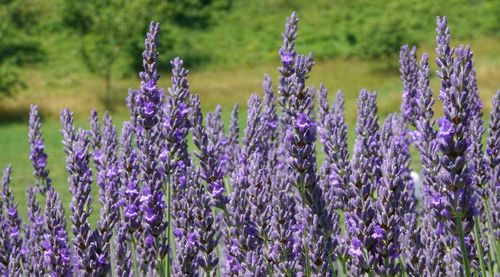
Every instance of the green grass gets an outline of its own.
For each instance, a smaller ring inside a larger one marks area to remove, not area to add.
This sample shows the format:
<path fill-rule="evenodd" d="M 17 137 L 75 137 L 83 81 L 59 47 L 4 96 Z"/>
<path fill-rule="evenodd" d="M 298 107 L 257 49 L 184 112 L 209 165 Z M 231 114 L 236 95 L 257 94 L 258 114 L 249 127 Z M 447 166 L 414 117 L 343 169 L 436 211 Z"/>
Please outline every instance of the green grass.
<path fill-rule="evenodd" d="M 48 165 L 53 184 L 61 196 L 63 202 L 68 204 L 71 196 L 68 189 L 64 154 L 59 131 L 58 114 L 61 109 L 67 107 L 74 111 L 79 126 L 88 128 L 87 118 L 91 109 L 96 106 L 101 116 L 104 110 L 99 101 L 100 93 L 103 87 L 104 82 L 95 76 L 82 74 L 78 76 L 68 75 L 63 78 L 33 69 L 27 69 L 22 73 L 31 77 L 28 89 L 18 94 L 15 98 L 0 100 L 1 117 L 8 116 L 10 112 L 27 115 L 29 104 L 39 104 L 44 117 L 42 129 L 47 152 L 49 156 Z M 316 63 L 308 84 L 317 86 L 321 80 L 329 90 L 332 98 L 337 89 L 343 89 L 346 97 L 346 115 L 349 126 L 349 139 L 351 147 L 354 139 L 354 126 L 356 118 L 356 103 L 359 90 L 364 87 L 378 92 L 379 115 L 382 120 L 387 114 L 399 111 L 401 86 L 397 69 L 389 70 L 375 62 L 368 62 L 352 59 L 334 59 Z M 267 72 L 271 73 L 275 86 L 277 82 L 277 64 L 270 63 L 253 66 L 239 67 L 232 69 L 214 69 L 190 73 L 191 91 L 200 94 L 204 111 L 212 111 L 218 102 L 223 108 L 223 118 L 227 123 L 233 103 L 239 103 L 241 108 L 240 119 L 243 125 L 247 98 L 253 92 L 261 93 L 262 76 Z M 29 147 L 27 135 L 27 119 L 23 122 L 5 123 L 0 126 L 0 167 L 4 168 L 9 164 L 13 164 L 13 178 L 12 187 L 22 215 L 26 215 L 26 200 L 25 193 L 27 186 L 33 182 L 31 164 L 29 160 Z M 495 47 L 500 43 L 499 39 L 482 38 L 472 41 L 481 96 L 484 103 L 486 117 L 491 109 L 491 98 L 500 84 L 500 53 Z M 115 89 L 116 109 L 113 113 L 119 131 L 121 124 L 127 117 L 124 101 L 128 87 L 137 87 L 139 83 L 136 77 L 114 81 Z M 431 81 L 436 96 L 439 84 L 434 74 Z M 163 73 L 161 83 L 163 87 L 168 87 L 169 77 Z M 433 53 L 432 46 L 423 46 L 424 51 Z M 98 210 L 95 210 L 91 219 L 94 222 L 98 215 Z M 97 195 L 97 187 L 93 186 L 93 193 Z M 433 72 L 436 68 L 432 62 L 431 67 Z M 95 209 L 99 208 L 94 197 Z M 440 115 L 438 103 L 435 108 Z"/>

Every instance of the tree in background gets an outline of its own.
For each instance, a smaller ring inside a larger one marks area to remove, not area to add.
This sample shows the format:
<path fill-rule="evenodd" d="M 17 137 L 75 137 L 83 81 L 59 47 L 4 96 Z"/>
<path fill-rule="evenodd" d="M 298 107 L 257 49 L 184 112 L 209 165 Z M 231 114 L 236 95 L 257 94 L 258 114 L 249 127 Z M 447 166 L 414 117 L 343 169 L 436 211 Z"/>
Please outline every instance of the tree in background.
<path fill-rule="evenodd" d="M 29 0 L 7 0 L 0 3 L 0 41 L 0 95 L 12 96 L 15 91 L 26 86 L 25 82 L 21 79 L 18 73 L 18 67 L 24 64 L 33 63 L 37 62 L 43 59 L 43 54 L 40 47 L 38 39 L 32 35 L 36 28 L 39 18 L 37 14 L 38 5 L 28 2 L 34 2 Z"/>
<path fill-rule="evenodd" d="M 121 74 L 135 72 L 140 65 L 136 64 L 136 57 L 144 42 L 137 40 L 145 30 L 151 20 L 159 21 L 164 29 L 159 51 L 163 53 L 170 53 L 172 49 L 186 48 L 189 44 L 179 34 L 185 29 L 191 29 L 204 30 L 214 23 L 220 12 L 229 9 L 231 0 L 181 0 L 165 1 L 141 0 L 128 0 L 80 1 L 64 0 L 62 19 L 65 24 L 81 34 L 83 38 L 81 46 L 84 63 L 92 72 L 97 74 L 105 80 L 105 88 L 102 101 L 107 108 L 111 108 L 112 100 L 112 81 L 117 69 L 121 69 Z M 168 61 L 170 57 L 166 55 L 164 61 Z M 159 67 L 167 67 L 165 63 Z"/>
<path fill-rule="evenodd" d="M 112 83 L 116 63 L 127 53 L 126 49 L 135 42 L 134 35 L 143 30 L 150 13 L 148 9 L 148 5 L 144 5 L 144 1 L 108 0 L 106 1 L 88 1 L 77 4 L 69 4 L 77 10 L 71 10 L 79 13 L 80 21 L 71 23 L 82 32 L 83 36 L 81 48 L 84 61 L 89 69 L 100 76 L 105 80 L 105 88 L 102 100 L 105 106 L 110 109 L 112 102 Z M 85 15 L 83 12 L 80 8 L 85 8 Z M 66 1 L 70 3 L 75 1 Z"/>

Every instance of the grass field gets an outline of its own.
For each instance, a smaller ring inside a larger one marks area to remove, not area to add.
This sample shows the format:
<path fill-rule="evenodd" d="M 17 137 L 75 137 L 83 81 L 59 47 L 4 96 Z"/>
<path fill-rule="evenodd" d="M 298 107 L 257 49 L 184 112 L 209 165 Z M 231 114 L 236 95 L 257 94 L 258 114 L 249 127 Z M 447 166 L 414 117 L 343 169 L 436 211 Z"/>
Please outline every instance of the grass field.
<path fill-rule="evenodd" d="M 11 99 L 0 99 L 0 116 L 3 122 L 0 126 L 0 167 L 3 168 L 9 164 L 13 164 L 13 180 L 12 187 L 19 205 L 21 215 L 25 216 L 26 201 L 25 192 L 27 186 L 32 182 L 27 135 L 27 116 L 30 103 L 39 105 L 44 118 L 43 127 L 46 150 L 49 155 L 49 168 L 55 189 L 61 194 L 63 202 L 68 203 L 71 196 L 68 190 L 67 177 L 65 170 L 65 159 L 59 131 L 58 114 L 62 108 L 67 107 L 74 111 L 77 124 L 88 129 L 87 119 L 91 109 L 96 106 L 102 116 L 104 110 L 100 102 L 101 93 L 105 82 L 92 75 L 67 75 L 59 76 L 34 69 L 25 69 L 22 73 L 28 81 L 29 87 Z M 320 62 L 314 67 L 309 84 L 317 86 L 321 80 L 330 91 L 332 97 L 337 89 L 342 89 L 346 96 L 346 113 L 350 134 L 350 142 L 354 138 L 353 134 L 356 117 L 356 101 L 359 90 L 364 87 L 370 90 L 378 90 L 379 117 L 384 118 L 388 113 L 399 111 L 401 86 L 395 60 L 389 68 L 386 62 L 367 62 L 351 59 L 335 59 Z M 190 73 L 190 81 L 192 92 L 200 94 L 204 111 L 208 111 L 213 109 L 217 103 L 223 105 L 224 119 L 228 121 L 230 109 L 234 103 L 239 103 L 242 109 L 240 120 L 243 124 L 247 98 L 253 92 L 261 92 L 261 83 L 263 75 L 268 71 L 276 84 L 278 64 L 263 64 L 252 67 L 238 67 L 231 69 L 216 69 Z M 475 53 L 475 59 L 479 88 L 486 112 L 491 109 L 491 99 L 496 89 L 500 87 L 500 52 L 497 47 L 500 43 L 500 39 L 483 38 L 472 41 L 471 46 Z M 127 118 L 124 101 L 128 87 L 135 88 L 140 84 L 135 76 L 113 82 L 114 90 L 115 108 L 113 114 L 115 123 L 121 130 L 121 122 Z M 169 82 L 168 74 L 164 74 L 160 82 L 166 88 Z M 437 81 L 434 75 L 431 82 L 436 94 L 438 89 Z M 432 46 L 423 46 L 424 51 L 434 53 Z M 98 213 L 94 212 L 93 217 L 94 221 Z M 435 70 L 434 62 L 430 67 Z M 437 104 L 435 110 L 441 109 Z"/>

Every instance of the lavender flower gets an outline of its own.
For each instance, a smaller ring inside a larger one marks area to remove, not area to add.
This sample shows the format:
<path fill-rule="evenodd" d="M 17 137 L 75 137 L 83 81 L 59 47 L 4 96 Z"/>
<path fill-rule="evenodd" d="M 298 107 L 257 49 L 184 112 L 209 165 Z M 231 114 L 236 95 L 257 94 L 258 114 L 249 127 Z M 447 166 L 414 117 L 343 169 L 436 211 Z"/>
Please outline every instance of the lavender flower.
<path fill-rule="evenodd" d="M 186 169 L 187 175 L 185 179 L 187 183 L 182 186 L 178 186 L 173 188 L 172 215 L 173 219 L 172 223 L 174 236 L 176 244 L 176 262 L 174 265 L 174 271 L 176 275 L 183 276 L 197 276 L 199 269 L 198 257 L 200 248 L 200 238 L 202 234 L 200 234 L 202 224 L 204 207 L 204 188 L 201 182 L 200 173 L 198 169 L 191 167 Z"/>
<path fill-rule="evenodd" d="M 229 133 L 227 139 L 225 154 L 228 158 L 230 162 L 226 163 L 225 173 L 229 175 L 233 172 L 239 159 L 240 144 L 239 131 L 240 133 L 239 118 L 239 111 L 238 104 L 235 104 L 232 111 L 229 126 Z"/>
<path fill-rule="evenodd" d="M 139 74 L 141 79 L 141 88 L 137 93 L 135 99 L 139 116 L 138 120 L 140 125 L 144 128 L 148 130 L 150 129 L 159 122 L 159 118 L 158 113 L 159 113 L 161 100 L 163 96 L 163 90 L 157 88 L 157 83 L 159 76 L 157 69 L 157 62 L 158 52 L 157 54 L 158 38 L 159 24 L 151 21 L 145 42 L 145 49 L 143 53 L 143 66 L 144 70 Z"/>
<path fill-rule="evenodd" d="M 22 270 L 23 258 L 21 254 L 23 240 L 21 236 L 21 224 L 22 222 L 17 209 L 17 205 L 14 199 L 14 196 L 10 187 L 12 167 L 8 166 L 3 172 L 3 176 L 1 182 L 1 192 L 2 200 L 5 204 L 5 221 L 4 226 L 7 230 L 8 239 L 6 248 L 8 252 L 8 275 L 17 275 L 22 274 Z"/>
<path fill-rule="evenodd" d="M 222 120 L 222 109 L 220 105 L 217 105 L 215 111 L 207 114 L 206 124 L 206 128 L 207 136 L 209 144 L 213 145 L 214 153 L 213 152 L 214 157 L 218 160 L 219 166 L 222 170 L 223 174 L 225 173 L 224 170 L 229 162 L 230 162 L 229 157 L 226 156 L 224 151 L 227 143 L 227 138 L 224 133 L 224 124 Z"/>
<path fill-rule="evenodd" d="M 377 119 L 376 93 L 371 93 L 366 90 L 361 90 L 358 100 L 358 116 L 356 130 L 357 136 L 355 144 L 353 156 L 350 165 L 351 169 L 350 184 L 350 198 L 346 210 L 345 218 L 346 223 L 350 257 L 349 262 L 349 267 L 352 273 L 356 274 L 360 274 L 372 272 L 376 259 L 372 253 L 376 245 L 376 239 L 372 237 L 376 223 L 374 219 L 375 215 L 375 208 L 372 193 L 378 188 L 380 176 L 380 164 L 379 151 L 380 143 Z"/>
<path fill-rule="evenodd" d="M 117 225 L 117 231 L 114 243 L 115 255 L 114 254 L 115 260 L 115 265 L 114 263 L 115 268 L 114 275 L 121 277 L 129 277 L 133 276 L 132 265 L 132 257 L 131 253 L 128 249 L 127 243 L 128 239 L 128 228 L 124 222 L 119 222 Z"/>
<path fill-rule="evenodd" d="M 201 173 L 201 177 L 205 183 L 207 193 L 202 194 L 202 209 L 203 219 L 200 223 L 200 249 L 202 253 L 198 263 L 208 275 L 217 265 L 219 261 L 215 251 L 220 235 L 217 229 L 217 223 L 212 213 L 212 207 L 219 207 L 224 208 L 227 202 L 227 197 L 225 191 L 222 171 L 219 164 L 214 155 L 215 151 L 214 146 L 209 143 L 207 134 L 203 125 L 203 118 L 200 106 L 200 101 L 198 96 L 191 97 L 192 117 L 192 126 L 193 141 L 199 151 L 195 151 L 195 155 L 200 161 Z"/>
<path fill-rule="evenodd" d="M 47 274 L 51 276 L 70 276 L 72 272 L 71 263 L 70 249 L 68 245 L 68 236 L 66 232 L 66 224 L 63 206 L 58 194 L 53 187 L 49 187 L 47 194 L 46 207 L 43 215 L 43 219 L 45 223 L 44 227 L 43 248 L 44 267 Z"/>
<path fill-rule="evenodd" d="M 44 145 L 42 137 L 41 126 L 40 118 L 38 112 L 38 108 L 35 104 L 30 107 L 29 128 L 29 139 L 31 148 L 30 157 L 34 171 L 33 170 L 33 175 L 36 179 L 36 185 L 41 193 L 43 194 L 50 185 L 52 180 L 49 177 L 49 172 L 46 168 L 47 164 L 47 155 L 45 152 Z"/>
<path fill-rule="evenodd" d="M 273 209 L 268 233 L 269 239 L 267 254 L 272 271 L 275 275 L 296 275 L 303 272 L 302 242 L 301 239 L 302 233 L 300 211 L 298 204 L 300 200 L 296 199 L 295 195 L 291 193 L 292 189 L 289 175 L 279 170 L 272 178 L 273 190 L 272 198 L 271 202 Z"/>
<path fill-rule="evenodd" d="M 191 105 L 193 110 L 192 121 L 193 126 L 192 130 L 194 143 L 198 150 L 194 153 L 200 161 L 200 165 L 202 170 L 202 174 L 201 176 L 207 184 L 207 190 L 211 193 L 215 206 L 223 208 L 227 202 L 227 197 L 225 194 L 225 190 L 222 170 L 220 162 L 217 158 L 216 154 L 218 150 L 214 144 L 210 142 L 205 128 L 203 125 L 203 116 L 201 111 L 199 98 L 196 96 L 191 98 Z"/>
<path fill-rule="evenodd" d="M 376 240 L 376 251 L 378 255 L 378 263 L 375 268 L 376 272 L 384 276 L 396 275 L 400 270 L 400 265 L 398 259 L 405 245 L 403 236 L 405 231 L 403 225 L 407 213 L 411 213 L 411 209 L 409 202 L 409 195 L 405 191 L 414 187 L 410 178 L 408 178 L 409 144 L 405 139 L 403 134 L 398 134 L 398 119 L 396 115 L 389 115 L 386 119 L 382 131 L 382 143 L 381 148 L 384 153 L 382 167 L 381 165 L 382 176 L 380 180 L 380 185 L 377 190 L 377 198 L 376 205 L 377 213 L 375 221 L 374 233 L 370 236 Z M 410 223 L 409 229 L 413 230 L 416 226 L 416 221 L 410 219 L 407 223 Z"/>
<path fill-rule="evenodd" d="M 3 176 L 1 182 L 1 199 L 5 206 L 5 215 L 3 225 L 2 227 L 6 228 L 5 249 L 7 250 L 5 260 L 8 266 L 3 269 L 10 276 L 22 274 L 22 264 L 23 262 L 21 254 L 22 247 L 21 226 L 21 219 L 17 210 L 17 204 L 15 203 L 14 196 L 10 187 L 12 167 L 8 166 L 3 172 Z"/>
<path fill-rule="evenodd" d="M 24 229 L 25 236 L 23 248 L 26 271 L 31 275 L 38 276 L 42 276 L 44 271 L 43 264 L 43 249 L 42 242 L 44 233 L 43 226 L 44 222 L 40 207 L 36 198 L 36 189 L 30 185 L 27 190 L 28 216 L 29 222 Z"/>
<path fill-rule="evenodd" d="M 117 154 L 118 146 L 116 130 L 112 123 L 111 117 L 107 112 L 103 119 L 102 137 L 99 133 L 100 131 L 97 124 L 97 129 L 92 132 L 99 135 L 94 136 L 94 162 L 97 173 L 97 183 L 100 189 L 99 192 L 100 202 L 103 206 L 100 212 L 100 219 L 98 220 L 97 227 L 92 233 L 93 239 L 93 243 L 90 252 L 92 259 L 91 267 L 95 270 L 96 274 L 106 274 L 111 268 L 111 264 L 109 260 L 110 242 L 113 231 L 114 225 L 118 217 L 118 196 L 119 180 Z M 97 115 L 94 111 L 95 117 L 97 119 Z"/>
<path fill-rule="evenodd" d="M 295 42 L 297 36 L 298 20 L 296 13 L 292 13 L 286 22 L 284 32 L 282 35 L 283 43 L 279 51 L 282 63 L 282 65 L 279 69 L 280 74 L 278 88 L 279 96 L 278 100 L 283 112 L 280 116 L 280 142 L 285 135 L 286 126 L 289 126 L 290 123 L 288 114 L 286 112 L 289 108 L 289 98 L 291 94 L 291 83 L 290 78 L 293 74 L 295 70 L 295 61 L 296 57 Z"/>
<path fill-rule="evenodd" d="M 347 140 L 347 127 L 344 117 L 344 96 L 341 91 L 337 92 L 335 99 L 331 107 L 329 107 L 326 88 L 320 85 L 319 96 L 318 123 L 318 130 L 320 141 L 324 145 L 323 150 L 325 154 L 325 160 L 321 168 L 321 179 L 322 189 L 325 191 L 326 195 L 329 214 L 334 215 L 333 209 L 338 208 L 343 210 L 347 202 L 348 198 L 349 166 Z"/>
<path fill-rule="evenodd" d="M 65 132 L 65 143 L 67 150 L 66 165 L 69 176 L 68 181 L 70 185 L 70 191 L 72 194 L 70 205 L 71 214 L 70 219 L 72 223 L 71 229 L 74 235 L 73 243 L 77 257 L 77 262 L 75 270 L 79 271 L 83 274 L 92 272 L 90 265 L 91 261 L 89 250 L 92 243 L 92 239 L 88 219 L 92 211 L 91 203 L 92 203 L 91 189 L 92 177 L 92 172 L 89 166 L 90 155 L 89 150 L 90 142 L 86 131 L 80 129 L 72 140 L 66 141 L 67 136 Z M 67 121 L 63 123 L 63 132 L 74 127 L 68 126 Z"/>
<path fill-rule="evenodd" d="M 8 248 L 9 246 L 9 234 L 6 223 L 4 212 L 4 203 L 3 199 L 1 199 L 0 204 L 0 274 L 3 275 L 7 275 L 8 271 L 9 255 L 10 253 Z M 2 177 L 2 183 L 7 182 L 8 178 L 3 179 L 3 175 Z"/>
<path fill-rule="evenodd" d="M 440 162 L 442 168 L 440 177 L 440 181 L 446 190 L 443 194 L 444 202 L 445 206 L 441 213 L 446 212 L 447 224 L 447 228 L 450 232 L 458 237 L 457 245 L 460 244 L 460 255 L 463 262 L 463 269 L 467 276 L 470 274 L 470 263 L 469 259 L 472 254 L 473 250 L 467 248 L 465 239 L 470 233 L 473 227 L 473 216 L 475 212 L 475 206 L 474 189 L 469 171 L 469 167 L 466 162 L 466 150 L 470 142 L 466 136 L 466 129 L 469 124 L 469 104 L 467 101 L 469 92 L 466 88 L 472 64 L 471 60 L 472 54 L 468 47 L 461 47 L 455 51 L 456 57 L 453 61 L 449 84 L 449 87 L 444 86 L 445 90 L 441 92 L 441 96 L 444 106 L 444 111 L 445 117 L 438 121 L 439 127 L 438 140 L 441 153 Z"/>
<path fill-rule="evenodd" d="M 122 133 L 120 139 L 120 146 L 119 169 L 122 187 L 120 204 L 124 206 L 123 213 L 123 221 L 125 222 L 128 234 L 132 234 L 141 226 L 139 214 L 140 210 L 139 203 L 140 205 L 139 196 L 140 192 L 139 183 L 139 166 L 137 149 L 134 149 L 133 144 L 133 125 L 129 122 L 125 122 L 123 126 Z"/>
<path fill-rule="evenodd" d="M 407 44 L 401 47 L 400 54 L 400 67 L 401 79 L 403 83 L 403 101 L 401 107 L 401 113 L 407 123 L 415 124 L 416 117 L 414 109 L 415 108 L 418 95 L 417 92 L 417 80 L 418 82 L 417 73 L 416 48 L 415 46 L 410 50 Z"/>
<path fill-rule="evenodd" d="M 265 156 L 269 152 L 268 148 L 273 147 L 273 144 L 275 144 L 277 137 L 278 117 L 276 109 L 275 97 L 273 89 L 273 85 L 270 76 L 266 74 L 264 77 L 263 86 L 264 95 L 263 100 L 263 108 L 262 112 L 263 120 L 263 126 L 264 130 L 262 135 L 266 137 L 262 139 L 265 145 L 264 154 Z"/>
<path fill-rule="evenodd" d="M 335 209 L 339 208 L 343 209 L 343 199 L 347 199 L 344 195 L 343 189 L 347 188 L 349 164 L 348 166 L 347 133 L 347 127 L 344 122 L 343 111 L 344 113 L 344 101 L 342 92 L 338 92 L 331 108 L 329 105 L 327 97 L 328 90 L 322 85 L 320 85 L 319 92 L 318 127 L 318 131 L 320 139 L 324 146 L 325 159 L 320 170 L 319 182 L 323 195 L 325 207 L 323 213 L 324 235 L 331 245 L 327 246 L 330 265 L 336 259 L 335 255 L 338 237 L 340 233 L 339 218 Z"/>
<path fill-rule="evenodd" d="M 152 275 L 156 274 L 158 261 L 163 259 L 167 252 L 165 231 L 168 225 L 165 214 L 166 205 L 163 190 L 164 173 L 159 158 L 160 152 L 160 134 L 158 122 L 160 121 L 161 103 L 163 96 L 163 90 L 156 87 L 159 76 L 157 69 L 158 55 L 157 50 L 159 24 L 151 22 L 145 42 L 145 49 L 143 53 L 143 71 L 139 74 L 141 79 L 141 87 L 136 96 L 136 103 L 139 114 L 138 122 L 141 128 L 137 133 L 136 143 L 140 151 L 138 159 L 142 161 L 140 168 L 142 187 L 140 199 L 140 208 L 142 219 L 142 231 L 139 235 L 139 242 L 137 247 L 142 273 Z"/>
<path fill-rule="evenodd" d="M 438 76 L 441 80 L 441 87 L 439 97 L 439 99 L 443 101 L 443 98 L 446 90 L 450 85 L 450 77 L 452 73 L 452 57 L 455 50 L 450 48 L 450 31 L 447 25 L 447 18 L 437 16 L 437 26 L 436 30 L 437 34 L 436 39 L 436 45 L 437 43 L 436 52 L 437 54 L 436 63 L 439 67 Z"/>
<path fill-rule="evenodd" d="M 491 222 L 491 226 L 498 249 L 498 241 L 500 238 L 500 90 L 498 90 L 493 99 L 493 106 L 490 117 L 491 117 L 488 131 L 487 148 L 486 152 L 487 156 L 489 180 L 488 178 L 489 186 L 489 208 L 491 212 L 489 221 Z"/>
<path fill-rule="evenodd" d="M 187 137 L 190 126 L 189 118 L 190 110 L 188 101 L 189 93 L 189 86 L 187 76 L 189 71 L 183 67 L 183 61 L 178 57 L 171 61 L 172 69 L 172 79 L 171 77 L 172 86 L 168 89 L 169 93 L 165 107 L 165 116 L 163 124 L 163 135 L 166 141 L 165 148 L 162 150 L 167 152 L 161 155 L 166 156 L 163 160 L 165 167 L 165 174 L 170 175 L 177 165 L 181 166 L 188 166 L 190 162 L 187 144 Z"/>

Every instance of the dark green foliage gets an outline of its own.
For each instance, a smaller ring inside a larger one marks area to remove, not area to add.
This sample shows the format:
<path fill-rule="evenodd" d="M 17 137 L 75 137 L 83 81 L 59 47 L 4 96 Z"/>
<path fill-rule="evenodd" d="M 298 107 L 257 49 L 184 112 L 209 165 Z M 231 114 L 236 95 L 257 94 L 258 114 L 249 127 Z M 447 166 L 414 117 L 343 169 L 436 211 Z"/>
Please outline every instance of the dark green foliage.
<path fill-rule="evenodd" d="M 19 77 L 17 67 L 24 64 L 38 62 L 44 59 L 43 53 L 40 47 L 39 38 L 33 35 L 39 22 L 38 9 L 40 7 L 28 0 L 12 0 L 8 1 L 1 1 L 0 6 L 0 94 L 10 95 L 18 89 L 26 85 Z"/>

